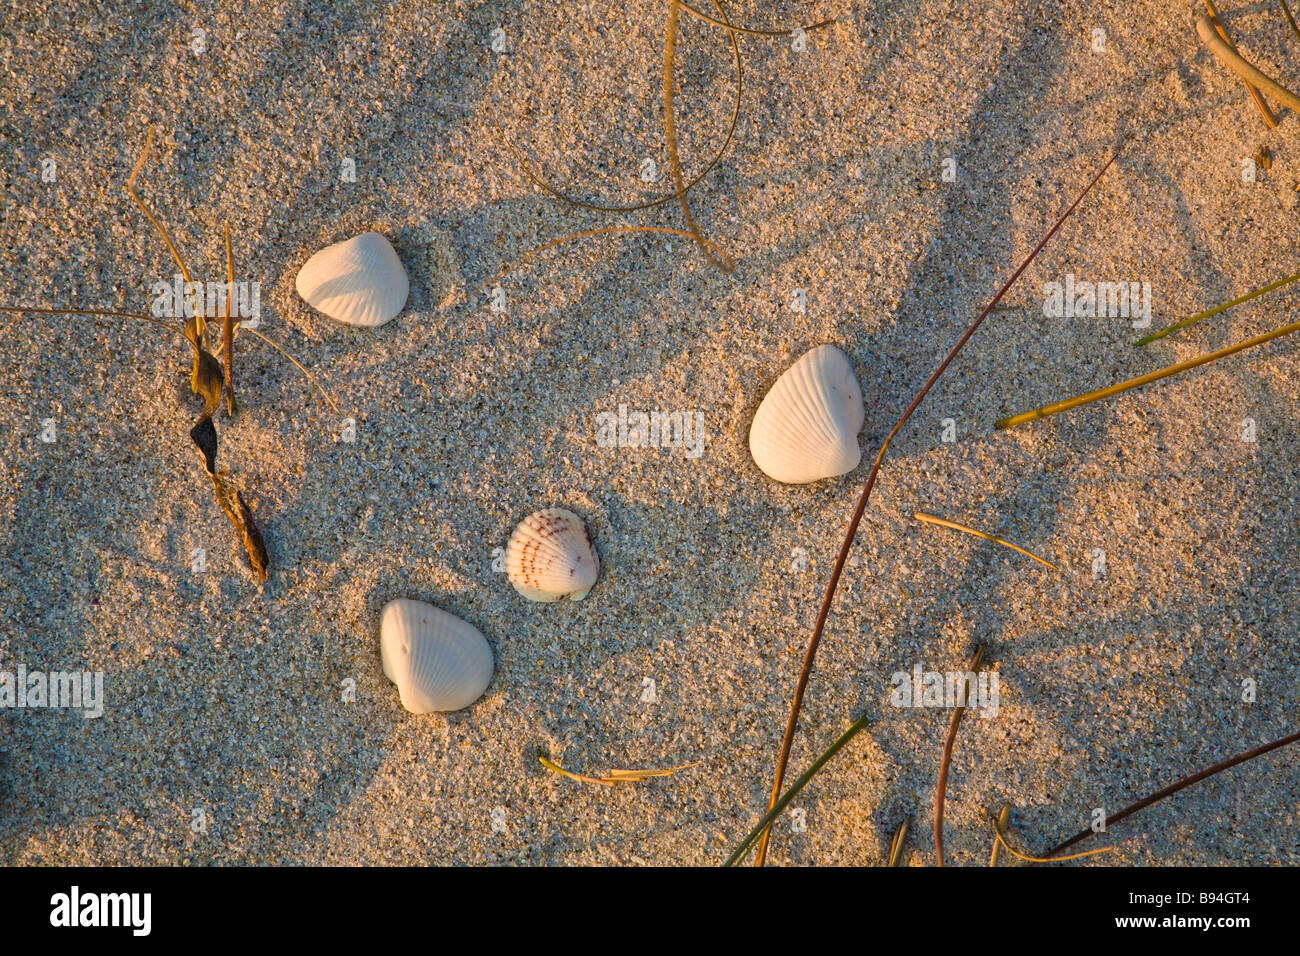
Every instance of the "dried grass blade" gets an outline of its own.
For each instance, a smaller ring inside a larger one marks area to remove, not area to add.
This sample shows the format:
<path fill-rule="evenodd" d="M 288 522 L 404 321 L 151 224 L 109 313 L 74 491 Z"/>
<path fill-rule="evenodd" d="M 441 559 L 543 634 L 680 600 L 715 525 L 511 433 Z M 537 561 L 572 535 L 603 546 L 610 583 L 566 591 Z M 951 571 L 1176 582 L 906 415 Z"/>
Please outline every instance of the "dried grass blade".
<path fill-rule="evenodd" d="M 729 274 L 735 270 L 735 262 L 725 253 L 714 255 L 715 246 L 705 240 L 696 223 L 691 210 L 679 159 L 673 104 L 674 90 L 674 69 L 680 13 L 680 0 L 669 0 L 668 21 L 666 31 L 664 81 L 664 120 L 670 166 L 676 190 L 676 195 L 689 231 L 711 263 L 724 272 Z"/>
<path fill-rule="evenodd" d="M 1104 825 L 1108 827 L 1147 807 L 1192 785 L 1233 767 L 1273 751 L 1300 741 L 1300 733 L 1295 733 L 1281 738 L 1213 765 L 1178 781 L 1138 801 L 1107 817 Z M 1050 858 L 1093 835 L 1096 831 L 1088 828 L 1045 852 L 1042 857 Z"/>
<path fill-rule="evenodd" d="M 1243 79 L 1253 83 L 1284 104 L 1293 111 L 1300 114 L 1300 97 L 1267 76 L 1243 58 L 1218 36 L 1211 18 L 1202 14 L 1197 20 L 1197 32 L 1205 46 L 1226 66 Z"/>
<path fill-rule="evenodd" d="M 1134 346 L 1142 346 L 1158 340 L 1168 335 L 1237 306 L 1300 279 L 1300 272 L 1277 281 L 1208 310 L 1198 313 L 1142 338 L 1136 342 Z"/>
<path fill-rule="evenodd" d="M 996 422 L 994 427 L 999 430 L 1015 427 L 1107 398 L 1218 360 L 1300 330 L 1300 321 L 1217 351 L 1205 354 L 1193 359 L 1097 390 L 1051 404 L 1032 411 L 1008 417 Z"/>
<path fill-rule="evenodd" d="M 957 733 L 966 709 L 966 702 L 969 698 L 969 681 L 963 676 L 961 684 L 961 703 L 954 707 L 943 749 L 936 789 L 933 831 L 935 844 L 936 864 L 940 867 L 944 866 L 943 821 L 947 785 L 952 755 L 954 751 Z M 980 644 L 973 654 L 967 669 L 968 673 L 977 671 L 982 661 L 987 646 Z"/>
<path fill-rule="evenodd" d="M 972 535 L 1001 545 L 1029 557 L 1054 570 L 1060 570 L 1057 566 L 1033 553 L 1006 540 L 952 521 L 924 513 L 919 512 L 914 514 L 914 518 L 929 523 L 945 527 Z"/>

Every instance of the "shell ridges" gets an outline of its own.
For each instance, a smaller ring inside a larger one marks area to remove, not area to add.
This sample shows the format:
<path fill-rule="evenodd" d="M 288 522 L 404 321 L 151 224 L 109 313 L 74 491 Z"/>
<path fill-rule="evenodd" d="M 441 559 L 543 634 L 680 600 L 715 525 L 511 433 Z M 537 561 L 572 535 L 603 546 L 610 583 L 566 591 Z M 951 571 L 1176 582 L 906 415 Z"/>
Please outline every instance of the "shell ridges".
<path fill-rule="evenodd" d="M 475 627 L 452 614 L 425 602 L 400 598 L 386 605 L 381 615 L 380 631 L 381 657 L 384 674 L 397 685 L 403 707 L 416 714 L 461 710 L 475 702 L 484 692 L 491 681 L 494 665 L 491 649 L 485 637 Z"/>
<path fill-rule="evenodd" d="M 594 585 L 599 574 L 599 561 L 590 530 L 579 516 L 561 508 L 549 508 L 531 514 L 516 526 L 506 549 L 506 569 L 509 580 L 521 595 L 533 601 L 552 602 L 568 598 L 575 601 L 583 599 Z"/>
<path fill-rule="evenodd" d="M 333 319 L 353 326 L 378 327 L 394 318 L 404 306 L 409 292 L 409 278 L 391 243 L 381 234 L 371 231 L 321 249 L 310 257 L 297 274 L 295 285 L 299 296 L 312 307 Z"/>
<path fill-rule="evenodd" d="M 751 454 L 758 467 L 773 479 L 785 483 L 806 483 L 845 474 L 857 467 L 862 456 L 856 439 L 866 416 L 860 387 L 847 356 L 835 345 L 822 345 L 808 351 L 778 378 L 760 404 L 748 434 Z"/>

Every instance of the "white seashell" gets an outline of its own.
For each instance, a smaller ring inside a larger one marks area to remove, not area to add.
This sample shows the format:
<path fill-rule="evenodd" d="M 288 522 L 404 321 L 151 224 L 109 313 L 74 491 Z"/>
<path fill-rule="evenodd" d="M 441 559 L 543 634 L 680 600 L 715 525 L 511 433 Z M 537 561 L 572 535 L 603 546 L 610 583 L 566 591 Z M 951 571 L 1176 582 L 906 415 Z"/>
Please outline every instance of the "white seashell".
<path fill-rule="evenodd" d="M 507 546 L 506 555 L 507 576 L 517 591 L 527 599 L 542 602 L 553 602 L 568 598 L 575 601 L 584 598 L 596 582 L 599 571 L 599 561 L 590 532 L 581 518 L 565 509 L 549 508 L 532 514 L 517 525 Z"/>
<path fill-rule="evenodd" d="M 834 345 L 820 345 L 805 354 L 778 378 L 757 409 L 749 434 L 750 453 L 761 471 L 783 483 L 806 483 L 847 473 L 857 467 L 862 456 L 856 439 L 866 417 L 861 390 L 847 356 Z"/>
<path fill-rule="evenodd" d="M 402 704 L 409 711 L 419 714 L 464 709 L 481 697 L 492 678 L 494 663 L 490 645 L 479 630 L 459 618 L 428 603 L 400 598 L 387 604 L 382 612 L 380 628 L 382 665 L 385 675 L 397 685 Z"/>
<path fill-rule="evenodd" d="M 378 327 L 395 317 L 405 304 L 410 288 L 406 272 L 393 247 L 385 237 L 372 231 L 326 247 L 310 257 L 297 274 L 296 291 L 309 305 L 333 319 L 353 326 Z"/>

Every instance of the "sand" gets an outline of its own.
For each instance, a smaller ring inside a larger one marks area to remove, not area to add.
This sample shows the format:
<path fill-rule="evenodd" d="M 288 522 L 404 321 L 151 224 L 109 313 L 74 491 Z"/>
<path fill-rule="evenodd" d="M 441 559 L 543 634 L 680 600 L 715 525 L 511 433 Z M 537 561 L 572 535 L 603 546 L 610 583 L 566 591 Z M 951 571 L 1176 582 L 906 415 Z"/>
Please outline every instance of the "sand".
<path fill-rule="evenodd" d="M 151 284 L 175 274 L 164 245 L 122 191 L 152 121 L 161 133 L 138 185 L 199 276 L 223 278 L 222 224 L 230 223 L 239 278 L 260 282 L 263 331 L 292 351 L 339 401 L 337 415 L 290 362 L 250 335 L 237 340 L 238 418 L 218 417 L 222 457 L 261 521 L 273 567 L 263 588 L 249 571 L 186 434 L 196 414 L 184 341 L 143 322 L 28 316 L 0 334 L 0 669 L 102 671 L 103 717 L 50 708 L 0 711 L 0 862 L 7 864 L 718 864 L 761 813 L 799 666 L 841 535 L 878 444 L 945 352 L 1126 133 L 1122 157 L 989 319 L 897 440 L 865 518 L 817 661 L 790 764 L 793 777 L 863 711 L 874 721 L 798 798 L 773 839 L 773 864 L 881 864 L 898 823 L 912 819 L 909 865 L 933 864 L 930 818 L 948 710 L 890 706 L 894 671 L 960 669 L 980 640 L 1000 681 L 999 714 L 962 725 L 947 799 L 947 862 L 984 866 L 992 843 L 985 814 L 1010 801 L 1015 844 L 1038 851 L 1184 774 L 1294 730 L 1300 561 L 1300 343 L 1287 338 L 1155 386 L 1006 433 L 994 421 L 1294 322 L 1296 291 L 1283 290 L 1140 350 L 1129 319 L 1044 316 L 1047 282 L 1150 282 L 1154 328 L 1294 272 L 1300 227 L 1300 119 L 1285 111 L 1269 131 L 1240 83 L 1198 46 L 1192 3 L 728 3 L 735 22 L 771 25 L 837 19 L 797 51 L 791 38 L 742 37 L 745 94 L 733 144 L 691 198 L 700 226 L 740 263 L 732 276 L 716 271 L 689 242 L 665 236 L 595 237 L 548 250 L 503 277 L 504 313 L 482 282 L 543 241 L 617 223 L 682 227 L 675 204 L 615 215 L 569 207 L 533 185 L 519 159 L 587 202 L 635 205 L 671 191 L 662 123 L 663 4 L 242 4 L 22 3 L 0 13 L 0 145 L 5 179 L 0 304 L 149 310 Z M 1098 840 L 1117 849 L 1082 865 L 1300 863 L 1300 753 L 1284 749 L 1179 794 Z M 746 430 L 767 388 L 803 351 L 830 341 L 850 355 L 867 399 L 863 465 L 847 476 L 806 486 L 778 486 L 750 461 Z M 382 605 L 401 596 L 432 602 L 476 624 L 490 639 L 498 667 L 484 699 L 456 715 L 410 715 L 381 671 L 376 630 Z M 294 274 L 316 249 L 371 228 L 391 238 L 412 280 L 407 309 L 378 331 L 344 327 L 314 312 L 294 294 Z M 516 521 L 544 506 L 566 506 L 590 522 L 604 568 L 585 602 L 526 603 L 492 565 Z M 678 123 L 688 179 L 723 143 L 736 86 L 725 34 L 686 17 L 679 42 Z M 708 437 L 697 459 L 678 449 L 600 447 L 597 416 L 619 408 L 700 412 Z M 1298 41 L 1271 3 L 1229 17 L 1245 55 L 1295 88 Z M 703 762 L 677 776 L 609 789 L 566 780 L 539 766 L 538 751 L 579 773 Z M 912 520 L 919 509 L 1005 537 L 1060 565 L 1059 572 L 986 542 Z M 1241 163 L 1264 145 L 1273 164 L 1246 183 Z"/>

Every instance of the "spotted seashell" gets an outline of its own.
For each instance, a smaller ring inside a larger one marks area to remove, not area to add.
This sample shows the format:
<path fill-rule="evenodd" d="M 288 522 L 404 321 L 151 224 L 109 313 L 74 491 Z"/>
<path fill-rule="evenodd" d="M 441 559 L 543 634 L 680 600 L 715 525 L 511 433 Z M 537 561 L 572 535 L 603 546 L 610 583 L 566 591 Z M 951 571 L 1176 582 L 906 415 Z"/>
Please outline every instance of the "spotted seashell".
<path fill-rule="evenodd" d="M 416 714 L 460 710 L 475 702 L 484 693 L 492 678 L 494 663 L 490 645 L 479 630 L 454 615 L 421 601 L 401 599 L 388 603 L 382 612 L 380 627 L 382 665 L 385 675 L 397 685 L 402 705 Z"/>
<path fill-rule="evenodd" d="M 861 456 L 856 436 L 864 424 L 865 412 L 862 393 L 847 356 L 834 345 L 820 345 L 804 355 L 779 377 L 758 407 L 749 434 L 750 453 L 761 471 L 782 483 L 806 483 L 845 474 L 858 466 Z"/>
<path fill-rule="evenodd" d="M 599 563 L 591 533 L 581 518 L 565 509 L 549 508 L 532 514 L 517 525 L 506 548 L 506 566 L 508 579 L 520 594 L 533 601 L 552 602 L 568 598 L 576 601 L 585 597 L 597 580 Z"/>
<path fill-rule="evenodd" d="M 297 292 L 309 305 L 333 319 L 353 326 L 378 327 L 395 317 L 405 304 L 410 288 L 406 272 L 393 247 L 385 237 L 372 231 L 326 247 L 310 257 L 297 274 L 296 283 Z"/>

